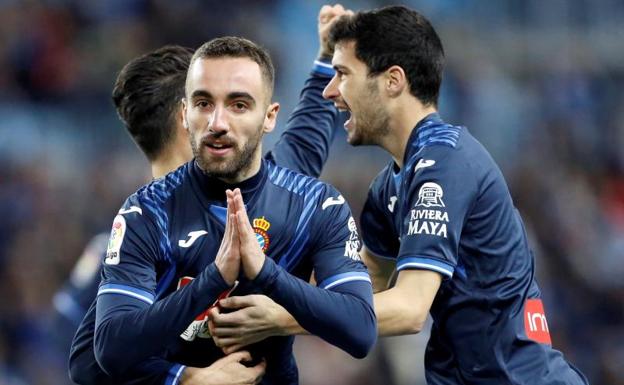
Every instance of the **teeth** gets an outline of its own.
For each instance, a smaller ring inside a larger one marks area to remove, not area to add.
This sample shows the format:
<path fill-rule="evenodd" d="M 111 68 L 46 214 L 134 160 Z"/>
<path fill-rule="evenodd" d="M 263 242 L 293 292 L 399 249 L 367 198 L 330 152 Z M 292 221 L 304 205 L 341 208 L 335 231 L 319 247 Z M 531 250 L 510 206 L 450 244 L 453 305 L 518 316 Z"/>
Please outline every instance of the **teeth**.
<path fill-rule="evenodd" d="M 221 148 L 224 146 L 221 144 L 213 144 L 213 147 L 217 148 Z"/>

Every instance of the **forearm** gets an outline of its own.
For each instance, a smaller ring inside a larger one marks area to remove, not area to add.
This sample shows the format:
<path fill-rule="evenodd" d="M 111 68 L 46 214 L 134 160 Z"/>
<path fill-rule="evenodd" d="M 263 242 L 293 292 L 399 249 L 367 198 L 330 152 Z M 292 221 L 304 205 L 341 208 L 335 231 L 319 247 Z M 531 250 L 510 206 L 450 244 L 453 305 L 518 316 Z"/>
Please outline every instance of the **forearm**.
<path fill-rule="evenodd" d="M 375 294 L 374 299 L 379 335 L 384 336 L 390 336 L 419 333 L 423 327 L 432 304 L 442 281 L 442 277 L 439 273 L 428 270 L 418 270 L 403 270 L 399 272 L 395 286 L 387 290 Z"/>
<path fill-rule="evenodd" d="M 136 364 L 153 356 L 157 356 L 186 329 L 196 316 L 206 310 L 228 286 L 213 263 L 187 286 L 150 305 L 127 296 L 111 294 L 99 294 L 98 298 L 95 337 L 95 354 L 100 365 L 109 375 L 122 376 Z"/>
<path fill-rule="evenodd" d="M 318 288 L 291 275 L 267 258 L 260 273 L 254 281 L 264 288 L 266 294 L 283 307 L 290 313 L 302 328 L 315 335 L 359 358 L 366 356 L 376 339 L 376 322 L 372 306 L 372 294 L 369 282 L 352 282 L 342 285 L 334 291 Z"/>
<path fill-rule="evenodd" d="M 374 298 L 375 311 L 377 318 L 377 326 L 379 336 L 394 336 L 412 334 L 418 333 L 422 330 L 427 314 L 415 306 L 412 298 L 407 298 L 408 293 L 403 293 L 401 288 L 395 287 L 387 290 L 375 293 Z"/>

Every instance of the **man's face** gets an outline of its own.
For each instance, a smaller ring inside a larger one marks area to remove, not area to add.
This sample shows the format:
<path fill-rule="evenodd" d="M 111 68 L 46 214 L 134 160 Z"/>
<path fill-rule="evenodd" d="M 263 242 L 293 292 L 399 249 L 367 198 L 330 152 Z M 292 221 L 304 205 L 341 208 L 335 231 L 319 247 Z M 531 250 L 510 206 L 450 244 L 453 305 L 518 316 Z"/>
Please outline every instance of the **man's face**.
<path fill-rule="evenodd" d="M 347 132 L 347 140 L 352 146 L 363 145 L 379 144 L 381 139 L 388 134 L 389 117 L 380 93 L 380 83 L 379 76 L 369 77 L 367 65 L 355 57 L 355 41 L 340 42 L 336 45 L 332 63 L 337 72 L 323 92 L 324 97 L 333 101 L 338 109 L 347 110 L 352 114 L 345 124 L 345 128 Z"/>
<path fill-rule="evenodd" d="M 279 105 L 269 103 L 270 98 L 269 91 L 258 64 L 248 58 L 239 58 L 225 57 L 219 58 L 196 59 L 191 66 L 187 75 L 186 92 L 184 103 L 184 112 L 185 124 L 188 129 L 193 153 L 199 166 L 207 173 L 229 182 L 237 182 L 249 178 L 255 166 L 259 166 L 261 151 L 261 140 L 264 133 L 271 131 L 274 127 Z"/>

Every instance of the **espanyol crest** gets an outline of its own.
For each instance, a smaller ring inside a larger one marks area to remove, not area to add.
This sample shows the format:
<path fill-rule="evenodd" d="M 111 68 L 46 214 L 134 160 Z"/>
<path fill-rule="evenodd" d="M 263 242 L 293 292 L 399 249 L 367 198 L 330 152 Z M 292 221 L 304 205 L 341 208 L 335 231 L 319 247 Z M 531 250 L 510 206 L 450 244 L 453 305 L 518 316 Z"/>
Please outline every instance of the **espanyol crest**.
<path fill-rule="evenodd" d="M 266 252 L 270 244 L 270 240 L 269 236 L 267 232 L 271 225 L 271 223 L 263 217 L 253 219 L 253 228 L 256 235 L 257 240 L 263 252 Z"/>

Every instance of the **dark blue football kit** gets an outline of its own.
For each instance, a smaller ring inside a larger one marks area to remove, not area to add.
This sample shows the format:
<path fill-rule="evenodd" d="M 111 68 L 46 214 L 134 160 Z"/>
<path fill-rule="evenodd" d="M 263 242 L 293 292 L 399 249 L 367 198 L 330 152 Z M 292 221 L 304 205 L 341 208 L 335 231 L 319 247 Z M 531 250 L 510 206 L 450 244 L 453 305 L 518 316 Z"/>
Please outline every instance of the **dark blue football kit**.
<path fill-rule="evenodd" d="M 434 322 L 425 357 L 426 376 L 428 384 L 586 384 L 584 376 L 564 359 L 562 354 L 551 347 L 550 336 L 538 286 L 534 278 L 534 260 L 520 216 L 515 207 L 501 172 L 485 149 L 465 128 L 445 124 L 437 114 L 431 114 L 417 124 L 408 142 L 404 158 L 404 167 L 400 170 L 393 161 L 376 178 L 371 186 L 361 219 L 363 242 L 370 251 L 380 257 L 394 260 L 398 271 L 409 269 L 425 269 L 439 272 L 444 278 L 430 310 Z"/>
<path fill-rule="evenodd" d="M 318 63 L 302 92 L 301 101 L 289 119 L 287 130 L 263 163 L 258 175 L 236 186 L 228 186 L 203 174 L 193 162 L 143 188 L 128 200 L 115 220 L 98 295 L 97 323 L 95 317 L 95 304 L 90 308 L 74 340 L 70 362 L 71 377 L 80 384 L 129 383 L 176 384 L 185 365 L 207 366 L 223 355 L 207 334 L 204 311 L 226 287 L 212 263 L 222 238 L 225 215 L 225 189 L 240 187 L 258 240 L 268 257 L 260 276 L 252 282 L 242 282 L 232 295 L 265 293 L 288 309 L 304 328 L 357 356 L 364 355 L 374 341 L 376 332 L 370 281 L 358 254 L 360 244 L 350 211 L 340 194 L 330 186 L 276 165 L 283 165 L 317 176 L 326 158 L 335 126 L 336 111 L 332 104 L 322 99 L 321 93 L 332 74 L 326 63 Z M 297 383 L 297 371 L 291 351 L 292 337 L 270 339 L 251 347 L 252 354 L 267 360 L 268 367 L 263 383 Z M 313 268 L 319 289 L 302 282 L 308 281 Z M 97 361 L 93 357 L 93 335 L 97 324 L 95 345 Z M 355 323 L 347 314 L 358 316 Z"/>

